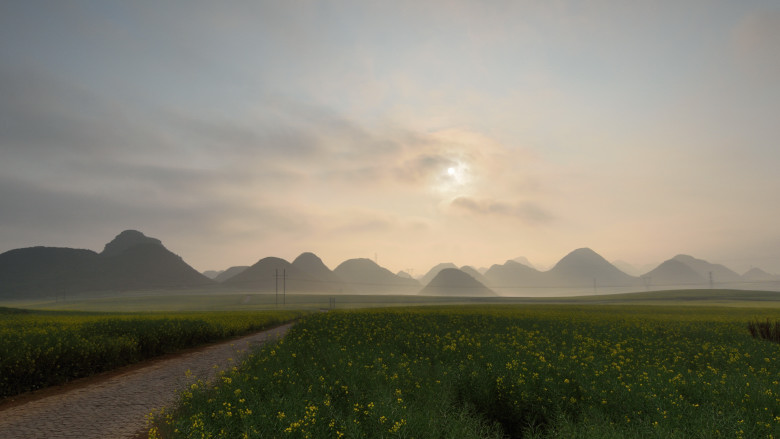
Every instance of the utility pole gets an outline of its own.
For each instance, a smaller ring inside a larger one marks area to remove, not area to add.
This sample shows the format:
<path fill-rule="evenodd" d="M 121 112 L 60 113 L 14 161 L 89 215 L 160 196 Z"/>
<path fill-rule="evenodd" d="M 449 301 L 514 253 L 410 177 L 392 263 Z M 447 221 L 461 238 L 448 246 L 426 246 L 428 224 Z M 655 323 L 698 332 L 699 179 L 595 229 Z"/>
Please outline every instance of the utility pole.
<path fill-rule="evenodd" d="M 283 305 L 286 305 L 286 269 L 284 269 L 283 272 Z"/>
<path fill-rule="evenodd" d="M 278 273 L 278 269 L 275 269 L 275 304 L 277 308 L 278 306 L 278 277 L 279 279 Z"/>
<path fill-rule="evenodd" d="M 709 271 L 709 285 L 710 289 L 713 289 L 713 275 L 712 271 Z"/>

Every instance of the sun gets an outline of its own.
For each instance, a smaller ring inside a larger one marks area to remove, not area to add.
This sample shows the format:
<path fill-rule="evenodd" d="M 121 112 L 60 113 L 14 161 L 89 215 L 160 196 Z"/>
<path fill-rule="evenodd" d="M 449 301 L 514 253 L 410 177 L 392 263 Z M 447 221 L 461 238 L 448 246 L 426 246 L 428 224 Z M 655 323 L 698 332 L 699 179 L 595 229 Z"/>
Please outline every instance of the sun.
<path fill-rule="evenodd" d="M 443 169 L 443 172 L 438 177 L 435 186 L 438 191 L 451 196 L 459 193 L 465 190 L 470 180 L 470 170 L 468 165 L 462 162 L 456 162 Z"/>

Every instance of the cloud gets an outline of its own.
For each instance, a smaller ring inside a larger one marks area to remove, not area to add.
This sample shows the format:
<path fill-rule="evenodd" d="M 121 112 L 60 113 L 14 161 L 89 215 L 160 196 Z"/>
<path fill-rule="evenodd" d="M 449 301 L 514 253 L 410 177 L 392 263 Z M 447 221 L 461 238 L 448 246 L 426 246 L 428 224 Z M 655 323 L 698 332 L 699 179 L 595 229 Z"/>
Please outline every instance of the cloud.
<path fill-rule="evenodd" d="M 433 175 L 440 174 L 449 167 L 453 166 L 457 163 L 453 159 L 440 154 L 424 153 L 404 160 L 397 164 L 393 169 L 394 176 L 398 181 L 409 184 L 417 184 L 428 181 Z"/>
<path fill-rule="evenodd" d="M 5 153 L 23 154 L 28 157 L 43 158 L 50 154 L 102 155 L 109 145 L 115 150 L 131 146 L 125 141 L 134 139 L 136 149 L 148 144 L 148 139 L 143 138 L 144 130 L 136 130 L 137 126 L 131 115 L 124 111 L 123 106 L 104 98 L 71 82 L 60 80 L 41 70 L 2 66 L 0 70 L 0 145 Z"/>
<path fill-rule="evenodd" d="M 745 15 L 734 28 L 732 34 L 732 44 L 736 59 L 742 67 L 753 75 L 776 83 L 780 72 L 780 52 L 778 48 L 780 44 L 780 9 L 771 9 L 751 12 Z"/>
<path fill-rule="evenodd" d="M 516 218 L 528 224 L 540 224 L 552 222 L 554 218 L 552 214 L 548 212 L 540 206 L 531 202 L 509 203 L 487 199 L 477 199 L 466 197 L 458 197 L 449 204 L 455 208 L 470 213 L 480 215 Z"/>

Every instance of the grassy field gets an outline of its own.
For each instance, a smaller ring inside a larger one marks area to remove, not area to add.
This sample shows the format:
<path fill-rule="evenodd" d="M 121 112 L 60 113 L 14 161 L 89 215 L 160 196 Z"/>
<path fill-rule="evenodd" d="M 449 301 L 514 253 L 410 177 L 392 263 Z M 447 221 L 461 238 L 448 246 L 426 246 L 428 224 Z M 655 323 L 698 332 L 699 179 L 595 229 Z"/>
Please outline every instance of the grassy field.
<path fill-rule="evenodd" d="M 47 311 L 34 311 L 10 308 L 0 308 L 0 399 L 36 389 L 101 372 L 156 356 L 272 326 L 300 317 L 304 313 L 293 311 L 257 311 L 166 313 L 133 314 Z"/>
<path fill-rule="evenodd" d="M 377 307 L 465 304 L 626 304 L 719 306 L 740 307 L 771 307 L 780 308 L 780 292 L 736 290 L 700 290 L 657 291 L 607 295 L 593 295 L 562 297 L 499 297 L 473 298 L 407 295 L 339 295 L 289 294 L 283 299 L 281 295 L 247 292 L 216 292 L 212 290 L 158 291 L 143 291 L 123 293 L 107 293 L 34 300 L 20 300 L 0 302 L 0 306 L 47 310 L 71 310 L 105 312 L 139 312 L 160 311 L 171 312 L 194 311 L 232 311 L 302 309 L 314 310 L 331 308 L 332 298 L 337 309 L 347 309 Z"/>
<path fill-rule="evenodd" d="M 137 312 L 143 312 L 156 310 L 172 312 L 185 311 L 219 311 L 305 309 L 311 310 L 326 309 L 331 306 L 331 299 L 335 299 L 336 308 L 357 308 L 423 304 L 452 303 L 453 299 L 444 297 L 439 298 L 433 297 L 401 295 L 346 295 L 288 294 L 284 299 L 281 294 L 277 297 L 273 294 L 248 292 L 244 293 L 227 292 L 222 293 L 191 291 L 176 292 L 164 291 L 159 292 L 153 291 L 120 294 L 109 294 L 75 297 L 65 300 L 16 301 L 0 304 L 28 309 Z"/>
<path fill-rule="evenodd" d="M 522 437 L 649 438 L 780 438 L 780 345 L 752 338 L 747 329 L 748 320 L 780 319 L 780 309 L 767 308 L 547 305 L 504 305 L 446 306 L 340 311 L 310 315 L 297 324 L 283 341 L 252 353 L 238 370 L 222 375 L 216 383 L 197 383 L 181 394 L 180 404 L 156 414 L 149 437 L 285 437 L 306 438 L 329 437 L 423 437 L 480 438 Z"/>

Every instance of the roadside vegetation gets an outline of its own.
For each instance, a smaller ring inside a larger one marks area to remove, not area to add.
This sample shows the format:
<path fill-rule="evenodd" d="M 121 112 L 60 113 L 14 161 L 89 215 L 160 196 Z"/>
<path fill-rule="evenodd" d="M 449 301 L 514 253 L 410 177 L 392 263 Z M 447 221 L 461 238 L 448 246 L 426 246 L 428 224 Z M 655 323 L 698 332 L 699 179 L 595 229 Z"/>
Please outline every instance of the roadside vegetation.
<path fill-rule="evenodd" d="M 6 397 L 87 376 L 164 354 L 270 327 L 300 317 L 302 313 L 294 311 L 277 311 L 122 314 L 31 311 L 0 307 L 0 398 Z"/>
<path fill-rule="evenodd" d="M 218 377 L 214 383 L 197 382 L 181 394 L 178 405 L 153 414 L 150 438 L 370 437 L 523 438 L 581 437 L 588 438 L 726 438 L 780 438 L 780 350 L 776 344 L 754 339 L 745 328 L 746 320 L 780 317 L 779 310 L 688 307 L 613 306 L 498 306 L 494 305 L 402 308 L 328 312 L 307 316 L 294 326 L 285 338 L 251 353 L 239 367 Z"/>
<path fill-rule="evenodd" d="M 766 319 L 766 321 L 752 321 L 748 323 L 748 330 L 754 338 L 759 338 L 775 342 L 776 343 L 780 343 L 780 320 L 777 320 L 773 323 L 770 319 Z"/>

